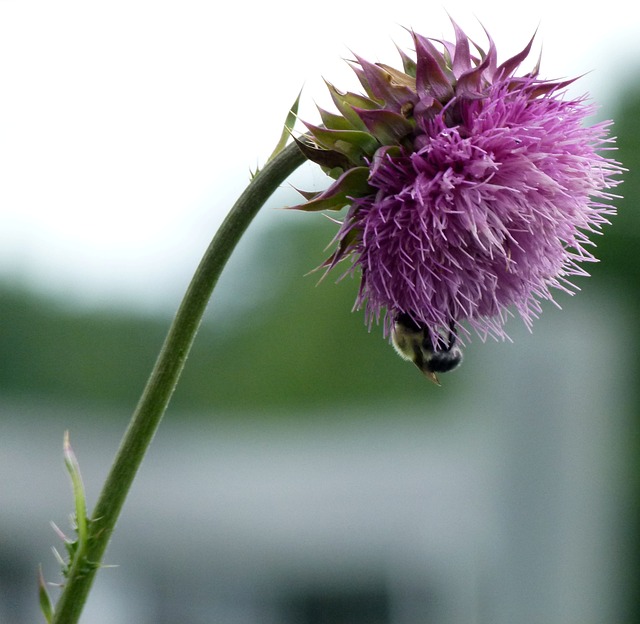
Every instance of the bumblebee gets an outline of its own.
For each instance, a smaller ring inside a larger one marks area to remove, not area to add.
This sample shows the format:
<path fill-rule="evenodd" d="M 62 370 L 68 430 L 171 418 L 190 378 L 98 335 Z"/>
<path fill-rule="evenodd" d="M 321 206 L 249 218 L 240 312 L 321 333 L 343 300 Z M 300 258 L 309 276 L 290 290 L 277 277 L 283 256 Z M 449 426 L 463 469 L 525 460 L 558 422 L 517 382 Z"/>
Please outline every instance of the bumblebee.
<path fill-rule="evenodd" d="M 392 342 L 396 351 L 403 359 L 413 362 L 425 376 L 439 386 L 440 383 L 436 373 L 444 373 L 455 369 L 461 364 L 463 357 L 461 349 L 457 345 L 457 337 L 452 323 L 447 338 L 446 348 L 439 350 L 435 349 L 427 329 L 416 324 L 407 313 L 401 313 L 396 316 L 392 333 Z"/>

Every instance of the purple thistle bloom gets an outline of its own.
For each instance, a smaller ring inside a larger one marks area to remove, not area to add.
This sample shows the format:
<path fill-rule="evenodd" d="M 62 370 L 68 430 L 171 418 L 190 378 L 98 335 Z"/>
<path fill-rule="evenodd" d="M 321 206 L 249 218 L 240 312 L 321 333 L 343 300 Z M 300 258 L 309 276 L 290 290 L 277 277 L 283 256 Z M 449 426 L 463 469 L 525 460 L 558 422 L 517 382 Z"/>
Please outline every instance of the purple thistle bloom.
<path fill-rule="evenodd" d="M 448 351 L 454 342 L 448 335 L 470 334 L 463 321 L 483 338 L 505 338 L 504 323 L 514 309 L 529 327 L 541 311 L 541 300 L 553 300 L 551 288 L 572 293 L 571 276 L 588 275 L 579 263 L 595 261 L 588 235 L 598 232 L 616 210 L 605 202 L 614 197 L 607 190 L 616 186 L 620 165 L 601 153 L 612 148 L 612 140 L 607 138 L 610 122 L 584 126 L 594 107 L 584 99 L 564 99 L 563 89 L 570 83 L 539 80 L 538 68 L 517 78 L 514 74 L 531 49 L 532 41 L 517 55 L 498 66 L 495 46 L 489 37 L 489 51 L 473 56 L 469 39 L 454 22 L 456 43 L 441 42 L 441 52 L 430 40 L 412 32 L 416 53 L 416 62 L 401 51 L 404 71 L 358 58 L 352 65 L 367 95 L 343 93 L 328 85 L 340 115 L 320 110 L 323 126 L 307 124 L 310 139 L 299 142 L 302 150 L 337 180 L 329 188 L 298 207 L 307 210 L 350 208 L 336 238 L 338 249 L 324 265 L 330 268 L 350 256 L 362 277 L 356 308 L 364 307 L 369 325 L 383 318 L 386 335 L 391 335 L 398 317 L 423 334 L 427 352 Z"/>

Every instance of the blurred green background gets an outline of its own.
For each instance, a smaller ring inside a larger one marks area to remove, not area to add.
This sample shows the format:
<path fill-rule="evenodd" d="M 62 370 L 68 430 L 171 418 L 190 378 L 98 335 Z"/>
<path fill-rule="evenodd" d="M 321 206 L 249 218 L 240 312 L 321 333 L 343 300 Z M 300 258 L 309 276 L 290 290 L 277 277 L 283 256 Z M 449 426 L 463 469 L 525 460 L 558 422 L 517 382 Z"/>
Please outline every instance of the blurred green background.
<path fill-rule="evenodd" d="M 591 267 L 592 278 L 577 281 L 583 292 L 573 298 L 558 296 L 563 312 L 550 305 L 530 336 L 513 320 L 514 344 L 471 343 L 462 369 L 444 377 L 442 389 L 428 384 L 412 367 L 397 358 L 377 327 L 368 333 L 360 312 L 350 313 L 358 285 L 351 277 L 334 284 L 336 274 L 317 284 L 319 274 L 306 275 L 324 259 L 324 249 L 337 227 L 319 216 L 285 217 L 273 210 L 264 219 L 259 236 L 242 243 L 237 255 L 250 257 L 250 262 L 232 262 L 222 281 L 223 301 L 213 300 L 163 425 L 174 433 L 182 429 L 206 436 L 239 428 L 259 432 L 297 431 L 306 420 L 316 433 L 349 421 L 354 438 L 366 439 L 372 416 L 384 419 L 389 444 L 393 444 L 394 419 L 417 429 L 451 427 L 454 448 L 457 430 L 478 410 L 493 413 L 491 397 L 513 394 L 509 406 L 520 406 L 528 421 L 550 422 L 535 410 L 547 393 L 565 397 L 557 405 L 579 404 L 582 389 L 609 381 L 612 397 L 596 415 L 598 426 L 616 428 L 596 454 L 603 466 L 615 461 L 614 480 L 602 483 L 602 489 L 615 491 L 605 524 L 614 524 L 602 543 L 616 578 L 608 592 L 616 622 L 640 622 L 640 441 L 640 397 L 637 386 L 640 334 L 640 213 L 640 90 L 630 90 L 618 97 L 617 108 L 602 111 L 604 116 L 614 118 L 619 160 L 629 169 L 620 188 L 619 214 L 597 242 L 600 263 Z M 64 471 L 51 461 L 52 478 L 61 485 L 54 498 L 40 491 L 44 480 L 39 452 L 14 432 L 18 425 L 47 434 L 50 457 L 57 457 L 64 429 L 70 426 L 81 465 L 90 464 L 98 448 L 110 457 L 154 361 L 170 321 L 169 313 L 145 314 L 109 305 L 87 305 L 71 297 L 40 293 L 17 280 L 0 286 L 0 430 L 6 446 L 0 542 L 0 601 L 2 622 L 17 622 L 30 610 L 28 581 L 35 581 L 35 561 L 51 558 L 42 544 L 56 542 L 45 523 L 52 517 L 64 524 L 60 510 L 72 508 Z M 228 622 L 275 621 L 277 610 L 263 598 L 249 600 L 253 610 L 217 619 L 208 605 L 197 608 L 207 591 L 192 597 L 178 579 L 189 563 L 162 570 L 148 553 L 129 561 L 121 551 L 117 563 L 139 574 L 142 591 L 167 611 L 142 610 L 137 621 Z M 378 581 L 345 593 L 336 589 L 300 592 L 288 598 L 285 621 L 303 624 L 326 622 L 416 623 L 469 621 L 417 610 L 418 615 L 398 615 L 390 607 Z M 7 483 L 15 479 L 53 507 L 50 514 L 37 508 L 38 552 L 28 551 L 29 541 L 8 522 L 34 513 L 14 507 Z M 559 622 L 530 615 L 549 608 L 531 587 L 533 607 L 525 607 L 517 620 L 492 611 L 494 594 L 482 590 L 491 581 L 481 574 L 472 582 L 480 599 L 469 608 L 477 622 Z M 505 376 L 507 359 L 537 361 L 545 380 L 524 396 L 511 377 Z M 241 559 L 250 569 L 261 554 L 255 547 L 218 553 L 224 573 L 242 575 Z M 575 353 L 555 350 L 549 335 L 556 323 L 579 332 Z M 140 521 L 150 553 L 167 548 L 167 533 L 155 544 L 151 538 L 158 518 L 150 512 Z M 553 379 L 563 380 L 566 367 L 575 367 L 583 385 L 554 387 Z M 581 334 L 579 319 L 594 313 L 608 333 L 596 335 L 588 324 Z M 165 482 L 158 482 L 133 497 L 165 499 Z M 102 462 L 87 481 L 90 499 L 95 499 L 104 466 Z M 193 463 L 192 447 L 187 443 L 172 450 L 178 463 Z M 172 446 L 168 437 L 160 434 L 160 444 L 149 451 L 159 463 Z M 198 499 L 167 513 L 188 517 Z M 568 615 L 564 622 L 605 622 L 596 613 L 592 619 Z M 482 431 L 482 423 L 497 423 L 479 418 L 478 436 L 499 435 L 499 429 Z M 246 597 L 225 597 L 225 604 L 245 604 Z M 437 604 L 437 590 L 434 596 L 420 597 L 421 604 Z M 229 473 L 221 483 L 233 491 L 235 481 Z M 127 513 L 114 540 L 127 533 Z M 95 606 L 95 613 L 109 613 L 108 601 Z M 56 580 L 55 564 L 46 563 L 49 579 Z M 447 489 L 447 471 L 437 477 L 443 489 Z M 111 579 L 121 574 L 120 569 L 100 572 Z M 112 614 L 103 621 L 134 621 Z M 187 591 L 175 596 L 167 588 L 178 586 Z M 444 578 L 423 583 L 438 589 Z M 109 595 L 122 602 L 122 588 Z M 286 573 L 270 567 L 272 579 Z M 475 492 L 480 500 L 492 495 L 481 490 Z M 353 571 L 353 580 L 372 572 Z M 408 588 L 423 584 L 416 575 Z M 571 568 L 557 573 L 572 579 Z M 217 577 L 199 581 L 216 586 Z M 215 536 L 217 528 L 214 521 L 207 529 Z M 329 441 L 328 456 L 338 453 Z M 559 447 L 559 466 L 566 457 Z M 180 533 L 180 521 L 169 525 Z M 299 510 L 291 509 L 284 516 L 295 516 Z"/>

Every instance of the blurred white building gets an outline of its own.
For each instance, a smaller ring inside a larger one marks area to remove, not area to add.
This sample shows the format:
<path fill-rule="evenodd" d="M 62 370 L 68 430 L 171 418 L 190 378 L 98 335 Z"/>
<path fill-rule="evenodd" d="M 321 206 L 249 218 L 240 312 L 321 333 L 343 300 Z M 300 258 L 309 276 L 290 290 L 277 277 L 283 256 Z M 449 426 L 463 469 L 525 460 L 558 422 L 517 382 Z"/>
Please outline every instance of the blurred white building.
<path fill-rule="evenodd" d="M 475 380 L 473 389 L 434 411 L 428 404 L 361 406 L 366 415 L 319 413 L 312 417 L 248 419 L 181 426 L 179 414 L 169 413 L 147 456 L 121 518 L 104 563 L 120 566 L 100 571 L 83 620 L 95 624 L 145 623 L 298 624 L 601 624 L 618 621 L 624 568 L 622 431 L 626 406 L 621 403 L 625 361 L 610 346 L 618 342 L 619 329 L 604 301 L 563 314 L 554 314 L 531 336 L 522 333 L 514 345 L 480 345 L 469 352 L 463 375 Z M 62 434 L 67 427 L 82 468 L 90 502 L 94 501 L 129 415 L 123 414 L 121 430 L 95 431 L 95 418 L 43 406 L 4 405 L 0 427 L 0 623 L 37 622 L 36 565 L 42 561 L 48 580 L 60 579 L 48 547 L 58 540 L 46 523 L 51 519 L 64 529 L 72 500 L 61 457 Z"/>

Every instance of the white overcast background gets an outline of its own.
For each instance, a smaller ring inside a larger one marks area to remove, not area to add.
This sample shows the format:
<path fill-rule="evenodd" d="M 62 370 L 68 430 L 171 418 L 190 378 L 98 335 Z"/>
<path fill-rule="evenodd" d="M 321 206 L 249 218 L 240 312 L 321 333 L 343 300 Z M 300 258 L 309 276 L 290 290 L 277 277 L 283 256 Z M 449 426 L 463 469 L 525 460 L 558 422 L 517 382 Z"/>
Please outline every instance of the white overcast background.
<path fill-rule="evenodd" d="M 533 64 L 542 48 L 542 73 L 546 78 L 585 75 L 572 90 L 577 95 L 589 90 L 595 100 L 612 102 L 617 87 L 634 70 L 640 69 L 640 11 L 629 2 L 586 3 L 543 0 L 532 2 L 437 2 L 405 0 L 398 2 L 332 0 L 314 3 L 286 0 L 266 2 L 130 2 L 36 3 L 0 0 L 0 276 L 88 301 L 124 303 L 155 307 L 174 307 L 203 251 L 228 208 L 248 182 L 249 171 L 265 160 L 277 141 L 286 112 L 302 87 L 301 117 L 317 122 L 315 103 L 329 105 L 322 77 L 343 88 L 356 88 L 356 82 L 344 59 L 353 51 L 369 59 L 398 65 L 396 46 L 411 47 L 405 26 L 427 36 L 453 38 L 447 12 L 481 45 L 486 43 L 481 24 L 493 35 L 501 60 L 519 51 L 538 28 Z M 277 198 L 256 228 L 291 216 L 275 209 Z M 323 184 L 323 175 L 308 167 L 304 184 Z"/>

